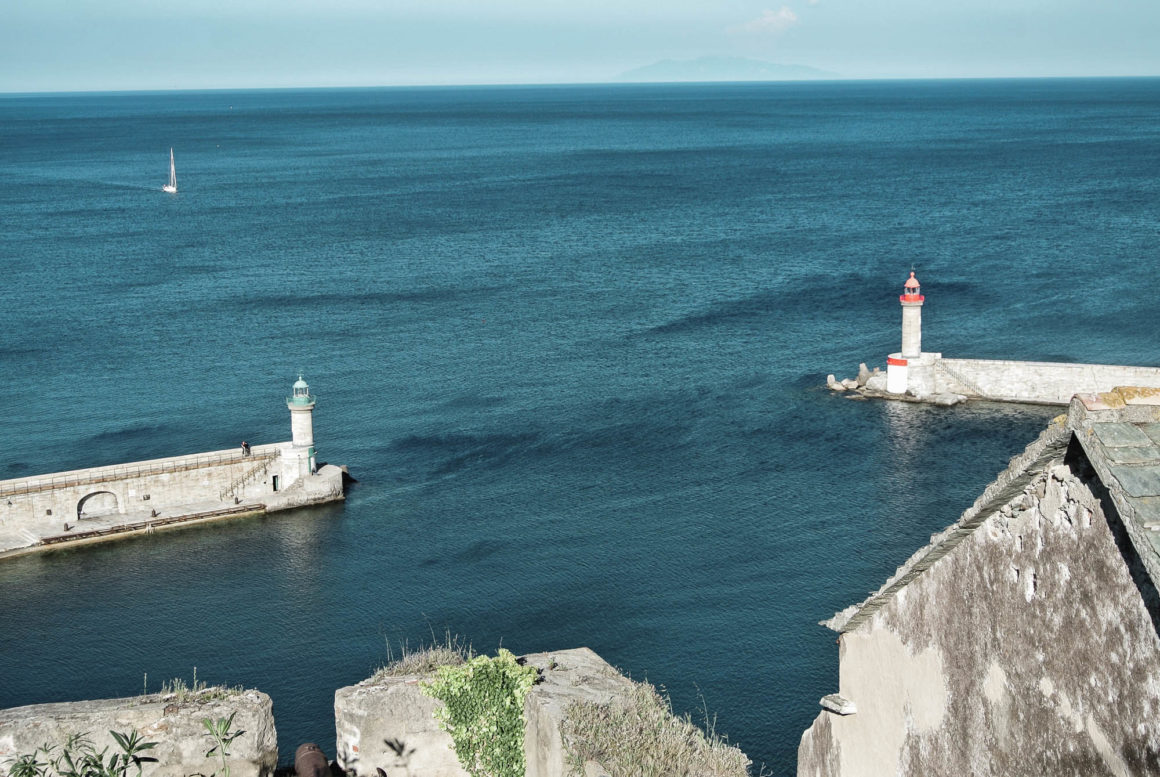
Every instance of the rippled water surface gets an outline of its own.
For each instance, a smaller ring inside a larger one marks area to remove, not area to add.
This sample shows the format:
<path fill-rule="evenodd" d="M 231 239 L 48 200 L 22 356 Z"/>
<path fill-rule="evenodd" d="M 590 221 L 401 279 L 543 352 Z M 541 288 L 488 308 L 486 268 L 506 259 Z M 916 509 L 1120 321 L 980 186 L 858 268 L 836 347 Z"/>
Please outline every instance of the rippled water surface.
<path fill-rule="evenodd" d="M 386 659 L 385 640 L 417 642 L 450 629 L 483 650 L 545 651 L 587 645 L 634 677 L 666 686 L 678 711 L 714 711 L 718 728 L 776 775 L 793 774 L 797 740 L 837 681 L 837 645 L 817 621 L 864 597 L 933 532 L 950 522 L 1058 410 L 977 405 L 952 409 L 848 401 L 819 388 L 829 371 L 851 376 L 860 360 L 880 365 L 899 340 L 898 289 L 913 265 L 925 286 L 924 347 L 947 355 L 1159 364 L 1160 80 L 1121 80 L 420 89 L 0 97 L 0 259 L 6 302 L 0 354 L 7 403 L 1 478 L 289 438 L 285 393 L 301 368 L 319 399 L 314 426 L 322 460 L 347 464 L 358 479 L 344 504 L 0 563 L 0 706 L 133 694 L 176 676 L 256 686 L 273 695 L 283 759 L 303 740 L 333 743 L 332 690 L 363 678 Z M 170 146 L 175 147 L 180 193 L 163 195 Z"/>

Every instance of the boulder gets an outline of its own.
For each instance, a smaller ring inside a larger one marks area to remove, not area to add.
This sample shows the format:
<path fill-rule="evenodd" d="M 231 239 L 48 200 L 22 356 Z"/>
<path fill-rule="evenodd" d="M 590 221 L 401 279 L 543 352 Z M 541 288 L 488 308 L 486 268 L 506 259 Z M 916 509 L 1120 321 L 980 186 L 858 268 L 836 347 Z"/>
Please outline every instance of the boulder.
<path fill-rule="evenodd" d="M 107 747 L 109 755 L 120 751 L 109 731 L 121 733 L 137 732 L 147 741 L 158 743 L 145 754 L 157 758 L 159 762 L 144 764 L 142 777 L 184 777 L 191 774 L 209 774 L 222 771 L 218 757 L 205 755 L 215 745 L 202 722 L 207 719 L 215 721 L 234 715 L 231 731 L 245 731 L 229 745 L 230 756 L 227 760 L 232 777 L 270 777 L 278 764 L 277 740 L 270 697 L 258 691 L 226 691 L 211 689 L 200 694 L 191 694 L 179 701 L 174 694 L 34 705 L 0 710 L 0 764 L 33 751 L 44 744 L 62 745 L 74 734 L 86 733 L 98 752 Z"/>
<path fill-rule="evenodd" d="M 865 386 L 871 376 L 869 369 L 865 363 L 860 363 L 858 369 L 856 380 L 858 386 L 860 387 Z"/>
<path fill-rule="evenodd" d="M 833 374 L 828 374 L 826 378 L 827 387 L 834 391 L 845 391 L 846 389 L 835 377 Z"/>
<path fill-rule="evenodd" d="M 841 385 L 846 389 L 855 389 L 859 387 L 857 380 L 848 378 L 841 381 Z"/>

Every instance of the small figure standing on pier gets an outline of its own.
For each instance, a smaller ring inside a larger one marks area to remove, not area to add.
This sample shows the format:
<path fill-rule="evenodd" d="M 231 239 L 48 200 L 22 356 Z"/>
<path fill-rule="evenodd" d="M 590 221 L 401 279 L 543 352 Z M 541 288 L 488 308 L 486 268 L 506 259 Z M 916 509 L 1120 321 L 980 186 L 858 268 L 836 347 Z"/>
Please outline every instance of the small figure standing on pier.
<path fill-rule="evenodd" d="M 242 455 L 245 456 L 249 456 L 251 453 L 250 444 L 246 441 L 242 441 L 241 445 Z"/>

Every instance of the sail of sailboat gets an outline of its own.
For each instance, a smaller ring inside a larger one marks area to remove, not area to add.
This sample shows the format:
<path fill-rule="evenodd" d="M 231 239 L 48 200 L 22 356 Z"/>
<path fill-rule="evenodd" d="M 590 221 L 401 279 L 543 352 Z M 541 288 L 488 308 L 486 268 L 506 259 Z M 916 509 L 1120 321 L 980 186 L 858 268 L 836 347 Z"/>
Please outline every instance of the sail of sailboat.
<path fill-rule="evenodd" d="M 168 183 L 163 187 L 163 191 L 170 193 L 177 193 L 177 184 L 174 160 L 173 150 L 171 147 L 170 154 L 170 166 Z"/>

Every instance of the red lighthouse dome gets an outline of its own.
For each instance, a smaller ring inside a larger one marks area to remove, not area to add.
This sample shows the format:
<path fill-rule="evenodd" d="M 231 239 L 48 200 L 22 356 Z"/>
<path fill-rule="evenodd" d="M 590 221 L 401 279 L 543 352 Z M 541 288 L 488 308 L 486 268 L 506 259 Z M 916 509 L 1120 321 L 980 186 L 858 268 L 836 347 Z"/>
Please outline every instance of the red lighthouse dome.
<path fill-rule="evenodd" d="M 900 301 L 905 302 L 920 302 L 924 301 L 924 297 L 920 293 L 920 285 L 915 276 L 915 272 L 911 270 L 909 279 L 904 283 L 904 292 L 900 297 Z"/>

